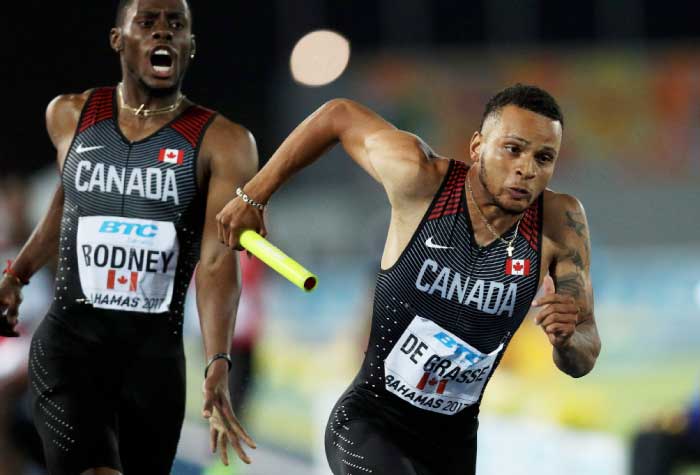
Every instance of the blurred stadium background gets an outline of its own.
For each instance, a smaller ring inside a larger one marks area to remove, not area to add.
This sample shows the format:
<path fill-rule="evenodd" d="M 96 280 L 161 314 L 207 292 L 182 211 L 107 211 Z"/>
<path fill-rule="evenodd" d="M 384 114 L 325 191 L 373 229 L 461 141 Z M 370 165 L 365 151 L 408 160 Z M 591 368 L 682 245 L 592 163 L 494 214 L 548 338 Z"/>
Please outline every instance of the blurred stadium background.
<path fill-rule="evenodd" d="M 466 146 L 489 96 L 513 82 L 533 83 L 548 89 L 561 103 L 566 119 L 565 140 L 552 188 L 576 195 L 585 205 L 592 232 L 596 314 L 605 348 L 593 373 L 578 381 L 557 372 L 551 361 L 551 346 L 528 318 L 486 392 L 481 419 L 478 474 L 622 475 L 630 472 L 632 441 L 640 428 L 668 424 L 698 397 L 700 342 L 700 66 L 696 4 L 684 1 L 630 0 L 575 2 L 548 0 L 497 0 L 464 2 L 441 0 L 210 2 L 192 0 L 199 54 L 184 85 L 187 96 L 248 127 L 256 137 L 263 162 L 298 122 L 328 99 L 343 96 L 363 102 L 403 129 L 417 133 L 443 155 L 467 161 Z M 255 464 L 222 470 L 208 453 L 206 428 L 199 416 L 202 354 L 196 314 L 188 314 L 188 416 L 174 475 L 224 473 L 329 475 L 322 449 L 322 434 L 330 408 L 359 367 L 371 309 L 371 293 L 388 222 L 388 204 L 380 188 L 337 149 L 277 193 L 268 213 L 271 239 L 320 275 L 319 289 L 307 296 L 270 271 L 265 273 L 252 314 L 256 322 L 253 385 L 242 415 L 261 448 L 253 454 Z M 4 109 L 3 150 L 0 159 L 0 258 L 13 258 L 44 210 L 57 181 L 53 152 L 43 125 L 45 106 L 55 95 L 118 82 L 118 63 L 107 43 L 116 2 L 48 2 L 25 0 L 17 13 L 2 16 Z M 27 409 L 22 397 L 27 338 L 0 341 L 0 474 L 42 474 L 17 447 L 31 438 L 21 430 Z M 346 72 L 328 86 L 306 87 L 293 79 L 289 68 L 291 49 L 304 34 L 319 29 L 333 29 L 347 38 L 352 52 Z M 26 336 L 42 317 L 51 297 L 51 272 L 49 268 L 26 289 L 22 312 Z M 696 468 L 683 466 L 678 474 L 700 473 Z"/>

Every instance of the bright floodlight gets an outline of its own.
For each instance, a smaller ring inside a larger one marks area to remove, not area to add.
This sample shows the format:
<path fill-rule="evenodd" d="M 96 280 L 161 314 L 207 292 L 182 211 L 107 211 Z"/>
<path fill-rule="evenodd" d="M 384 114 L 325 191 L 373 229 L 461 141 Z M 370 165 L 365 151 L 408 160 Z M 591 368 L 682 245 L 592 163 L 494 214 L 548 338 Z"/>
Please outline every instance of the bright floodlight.
<path fill-rule="evenodd" d="M 319 30 L 307 34 L 298 41 L 293 50 L 290 61 L 290 65 L 293 77 L 299 83 L 310 86 L 320 86 L 328 84 L 338 78 L 344 71 L 348 63 L 350 55 L 350 45 L 348 40 L 338 33 L 327 30 Z"/>

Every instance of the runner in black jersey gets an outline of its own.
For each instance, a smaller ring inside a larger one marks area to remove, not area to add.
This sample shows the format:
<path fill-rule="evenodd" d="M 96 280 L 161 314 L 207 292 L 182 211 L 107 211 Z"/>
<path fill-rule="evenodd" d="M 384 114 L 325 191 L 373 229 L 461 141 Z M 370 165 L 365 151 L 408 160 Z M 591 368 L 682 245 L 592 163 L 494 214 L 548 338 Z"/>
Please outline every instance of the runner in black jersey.
<path fill-rule="evenodd" d="M 601 347 L 593 314 L 593 297 L 589 274 L 589 235 L 583 208 L 575 198 L 545 189 L 554 170 L 561 143 L 563 119 L 555 99 L 538 87 L 517 85 L 498 93 L 487 105 L 480 130 L 473 134 L 469 149 L 472 164 L 439 158 L 417 136 L 398 130 L 366 108 L 349 100 L 332 100 L 306 119 L 284 142 L 263 169 L 245 187 L 246 194 L 263 204 L 281 184 L 338 141 L 359 165 L 385 187 L 392 209 L 391 221 L 377 281 L 369 346 L 359 374 L 333 410 L 326 430 L 326 451 L 333 474 L 404 474 L 465 475 L 475 472 L 477 417 L 483 390 L 532 303 L 542 307 L 536 318 L 552 343 L 554 363 L 563 371 L 577 378 L 591 371 Z M 225 244 L 237 249 L 240 230 L 262 228 L 262 213 L 235 198 L 216 216 Z M 532 302 L 539 285 L 544 287 L 543 296 Z"/>
<path fill-rule="evenodd" d="M 41 435 L 50 474 L 169 474 L 179 438 L 185 403 L 184 355 L 182 342 L 183 300 L 197 261 L 197 297 L 206 354 L 212 360 L 204 384 L 204 416 L 210 418 L 212 439 L 225 455 L 228 441 L 247 462 L 240 441 L 255 446 L 233 415 L 229 397 L 226 355 L 231 341 L 240 286 L 237 257 L 219 243 L 214 215 L 257 170 L 257 153 L 253 138 L 246 129 L 185 99 L 179 87 L 195 51 L 189 6 L 185 0 L 125 0 L 120 3 L 116 26 L 111 33 L 111 45 L 121 58 L 122 82 L 116 87 L 97 88 L 81 94 L 58 96 L 47 108 L 47 128 L 56 149 L 62 181 L 45 216 L 0 283 L 0 329 L 4 335 L 15 335 L 21 286 L 59 250 L 54 304 L 33 338 L 29 362 L 36 426 Z"/>

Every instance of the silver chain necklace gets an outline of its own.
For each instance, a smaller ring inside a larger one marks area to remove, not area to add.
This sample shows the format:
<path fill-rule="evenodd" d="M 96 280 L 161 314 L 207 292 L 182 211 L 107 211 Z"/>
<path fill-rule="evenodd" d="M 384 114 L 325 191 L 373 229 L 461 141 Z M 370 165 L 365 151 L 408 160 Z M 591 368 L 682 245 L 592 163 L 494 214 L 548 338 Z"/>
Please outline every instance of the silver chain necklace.
<path fill-rule="evenodd" d="M 476 202 L 473 193 L 471 186 L 469 173 L 467 173 L 467 186 L 470 198 L 476 209 L 482 221 L 491 234 L 497 239 L 507 245 L 506 250 L 508 254 L 508 257 L 512 257 L 513 253 L 515 249 L 513 244 L 517 236 L 518 232 L 519 225 L 522 219 L 522 216 L 517 222 L 516 227 L 512 237 L 508 242 L 500 236 L 492 227 Z"/>

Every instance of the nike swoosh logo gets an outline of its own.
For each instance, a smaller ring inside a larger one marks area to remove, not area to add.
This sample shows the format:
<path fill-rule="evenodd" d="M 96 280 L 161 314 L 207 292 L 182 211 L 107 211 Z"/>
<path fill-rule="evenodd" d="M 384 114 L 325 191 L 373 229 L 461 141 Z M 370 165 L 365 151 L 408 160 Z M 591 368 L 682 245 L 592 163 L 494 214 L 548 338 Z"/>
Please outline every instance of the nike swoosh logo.
<path fill-rule="evenodd" d="M 433 237 L 431 236 L 425 241 L 425 245 L 430 248 L 439 249 L 454 249 L 454 247 L 440 245 L 433 242 Z"/>
<path fill-rule="evenodd" d="M 80 143 L 75 151 L 79 154 L 103 148 L 105 147 L 101 145 L 100 146 L 96 146 L 84 147 L 82 143 Z"/>

